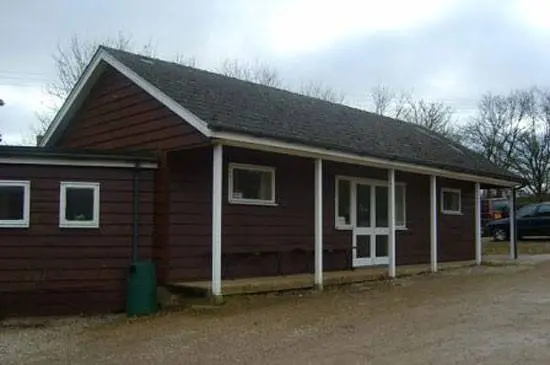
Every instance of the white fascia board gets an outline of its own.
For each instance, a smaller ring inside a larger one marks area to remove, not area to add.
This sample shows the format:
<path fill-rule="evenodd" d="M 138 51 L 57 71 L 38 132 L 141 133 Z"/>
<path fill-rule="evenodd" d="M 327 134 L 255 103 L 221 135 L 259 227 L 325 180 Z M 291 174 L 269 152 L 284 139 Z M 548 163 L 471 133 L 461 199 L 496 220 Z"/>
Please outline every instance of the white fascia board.
<path fill-rule="evenodd" d="M 207 137 L 211 137 L 211 132 L 206 123 L 198 117 L 175 101 L 160 90 L 144 79 L 104 50 L 100 49 L 94 56 L 86 68 L 55 117 L 39 145 L 45 147 L 62 123 L 76 111 L 103 70 L 104 66 L 101 62 L 105 62 L 111 66 L 164 105 L 174 113 L 179 116 L 200 132 Z"/>
<path fill-rule="evenodd" d="M 197 116 L 157 88 L 112 56 L 103 50 L 102 59 L 145 91 L 173 112 L 179 116 L 200 132 L 207 137 L 211 137 L 211 132 L 207 124 Z"/>
<path fill-rule="evenodd" d="M 12 157 L 2 157 L 0 160 L 0 164 L 12 164 L 35 165 L 63 166 L 86 167 L 124 168 L 134 168 L 139 162 L 139 168 L 144 169 L 157 169 L 157 164 L 153 162 L 142 162 L 107 160 L 96 159 L 92 160 L 84 159 L 79 159 L 45 158 Z"/>
<path fill-rule="evenodd" d="M 464 173 L 455 172 L 437 168 L 395 161 L 372 157 L 363 156 L 321 148 L 286 142 L 265 138 L 254 137 L 230 132 L 213 132 L 212 137 L 226 145 L 286 154 L 304 157 L 317 158 L 338 162 L 362 165 L 386 169 L 395 169 L 401 171 L 427 175 L 433 175 L 453 179 L 494 185 L 506 187 L 514 187 L 520 184 L 516 182 Z"/>

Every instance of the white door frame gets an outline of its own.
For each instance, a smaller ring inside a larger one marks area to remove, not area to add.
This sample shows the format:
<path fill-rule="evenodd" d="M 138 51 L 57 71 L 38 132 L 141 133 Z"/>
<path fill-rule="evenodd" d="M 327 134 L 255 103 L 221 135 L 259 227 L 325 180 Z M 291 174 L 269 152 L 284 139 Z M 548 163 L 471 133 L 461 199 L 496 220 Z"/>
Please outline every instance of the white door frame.
<path fill-rule="evenodd" d="M 352 231 L 352 261 L 353 267 L 358 267 L 378 265 L 387 265 L 389 262 L 389 256 L 376 257 L 376 236 L 389 236 L 389 227 L 376 227 L 376 186 L 388 187 L 387 181 L 355 178 L 351 182 L 351 211 L 352 215 L 351 220 L 353 228 Z M 357 227 L 357 185 L 369 186 L 370 190 L 370 227 Z M 357 236 L 370 236 L 370 257 L 357 257 Z M 387 200 L 384 202 L 387 204 Z"/>

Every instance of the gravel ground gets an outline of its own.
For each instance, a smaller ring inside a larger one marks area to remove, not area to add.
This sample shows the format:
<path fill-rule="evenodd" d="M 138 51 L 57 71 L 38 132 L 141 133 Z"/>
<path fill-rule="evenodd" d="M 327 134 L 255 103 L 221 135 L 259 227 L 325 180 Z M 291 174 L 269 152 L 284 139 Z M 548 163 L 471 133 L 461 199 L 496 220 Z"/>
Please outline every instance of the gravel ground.
<path fill-rule="evenodd" d="M 289 293 L 282 295 L 254 296 L 232 299 L 221 309 L 186 310 L 128 322 L 123 316 L 51 319 L 46 322 L 29 321 L 31 328 L 21 328 L 21 322 L 7 322 L 0 329 L 0 365 L 17 364 L 211 364 L 216 362 L 231 364 L 423 364 L 550 364 L 550 261 L 539 261 L 510 266 L 500 264 L 454 270 L 433 275 L 418 276 L 394 281 L 356 285 L 329 289 L 322 293 Z"/>

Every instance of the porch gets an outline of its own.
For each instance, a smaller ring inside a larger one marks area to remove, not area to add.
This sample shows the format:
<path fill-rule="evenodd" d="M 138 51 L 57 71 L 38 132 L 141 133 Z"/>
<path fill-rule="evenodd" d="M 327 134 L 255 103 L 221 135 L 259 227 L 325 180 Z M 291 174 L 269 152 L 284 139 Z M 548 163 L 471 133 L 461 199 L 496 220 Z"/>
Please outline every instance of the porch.
<path fill-rule="evenodd" d="M 407 274 L 408 270 L 437 271 L 445 262 L 471 260 L 481 264 L 480 190 L 496 184 L 511 186 L 515 183 L 432 169 L 425 171 L 417 167 L 329 160 L 230 145 L 216 144 L 213 148 L 209 146 L 172 153 L 168 161 L 165 185 L 170 186 L 165 204 L 167 232 L 163 250 L 165 259 L 161 263 L 167 273 L 158 281 L 181 291 L 210 293 L 214 296 L 307 288 L 364 281 Z"/>
<path fill-rule="evenodd" d="M 222 280 L 222 290 L 225 296 L 266 293 L 270 293 L 294 290 L 313 289 L 315 286 L 310 273 L 282 276 L 271 276 L 244 278 L 238 279 Z M 336 271 L 332 271 L 324 272 L 324 287 L 390 279 L 387 266 L 381 265 L 382 266 L 365 267 L 352 270 Z M 171 291 L 184 294 L 184 295 L 205 297 L 211 294 L 211 281 L 205 280 L 206 281 L 184 282 L 180 282 L 172 283 L 168 286 Z M 404 277 L 418 275 L 431 272 L 431 264 L 421 264 L 419 265 L 406 265 L 398 266 L 396 270 L 396 277 Z M 439 263 L 438 269 L 441 271 L 449 270 L 474 265 L 474 260 L 467 261 L 459 261 Z"/>

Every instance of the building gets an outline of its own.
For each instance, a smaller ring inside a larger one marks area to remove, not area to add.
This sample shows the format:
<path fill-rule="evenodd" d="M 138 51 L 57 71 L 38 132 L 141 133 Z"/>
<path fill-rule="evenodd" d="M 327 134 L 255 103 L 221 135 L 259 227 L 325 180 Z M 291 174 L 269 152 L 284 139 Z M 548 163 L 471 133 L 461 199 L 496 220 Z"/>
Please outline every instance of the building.
<path fill-rule="evenodd" d="M 6 263 L 5 270 L 11 276 L 0 284 L 0 292 L 21 310 L 39 311 L 30 298 L 48 302 L 54 313 L 61 302 L 74 311 L 122 310 L 127 269 L 138 246 L 139 258 L 155 260 L 159 285 L 183 281 L 210 280 L 212 295 L 222 296 L 222 279 L 310 273 L 317 287 L 323 287 L 323 271 L 352 269 L 375 265 L 387 265 L 391 277 L 396 265 L 430 263 L 435 271 L 438 262 L 481 258 L 479 207 L 480 188 L 512 188 L 521 181 L 518 177 L 495 166 L 477 154 L 421 127 L 353 108 L 172 63 L 102 47 L 93 58 L 36 149 L 0 153 L 0 162 L 9 164 L 9 169 L 0 168 L 0 192 L 14 197 L 15 208 L 9 204 L 8 215 L 25 218 L 18 227 L 0 227 L 0 256 Z M 63 162 L 41 163 L 58 151 L 84 151 Z M 80 215 L 69 219 L 71 193 L 77 201 L 89 202 Z M 61 271 L 69 270 L 61 280 L 49 273 Z M 57 178 L 41 182 L 42 174 L 54 174 Z M 91 293 L 84 304 L 80 292 Z M 109 157 L 110 165 L 102 162 L 101 155 Z M 141 181 L 136 192 L 136 170 Z M 66 267 L 61 258 L 71 259 Z"/>

